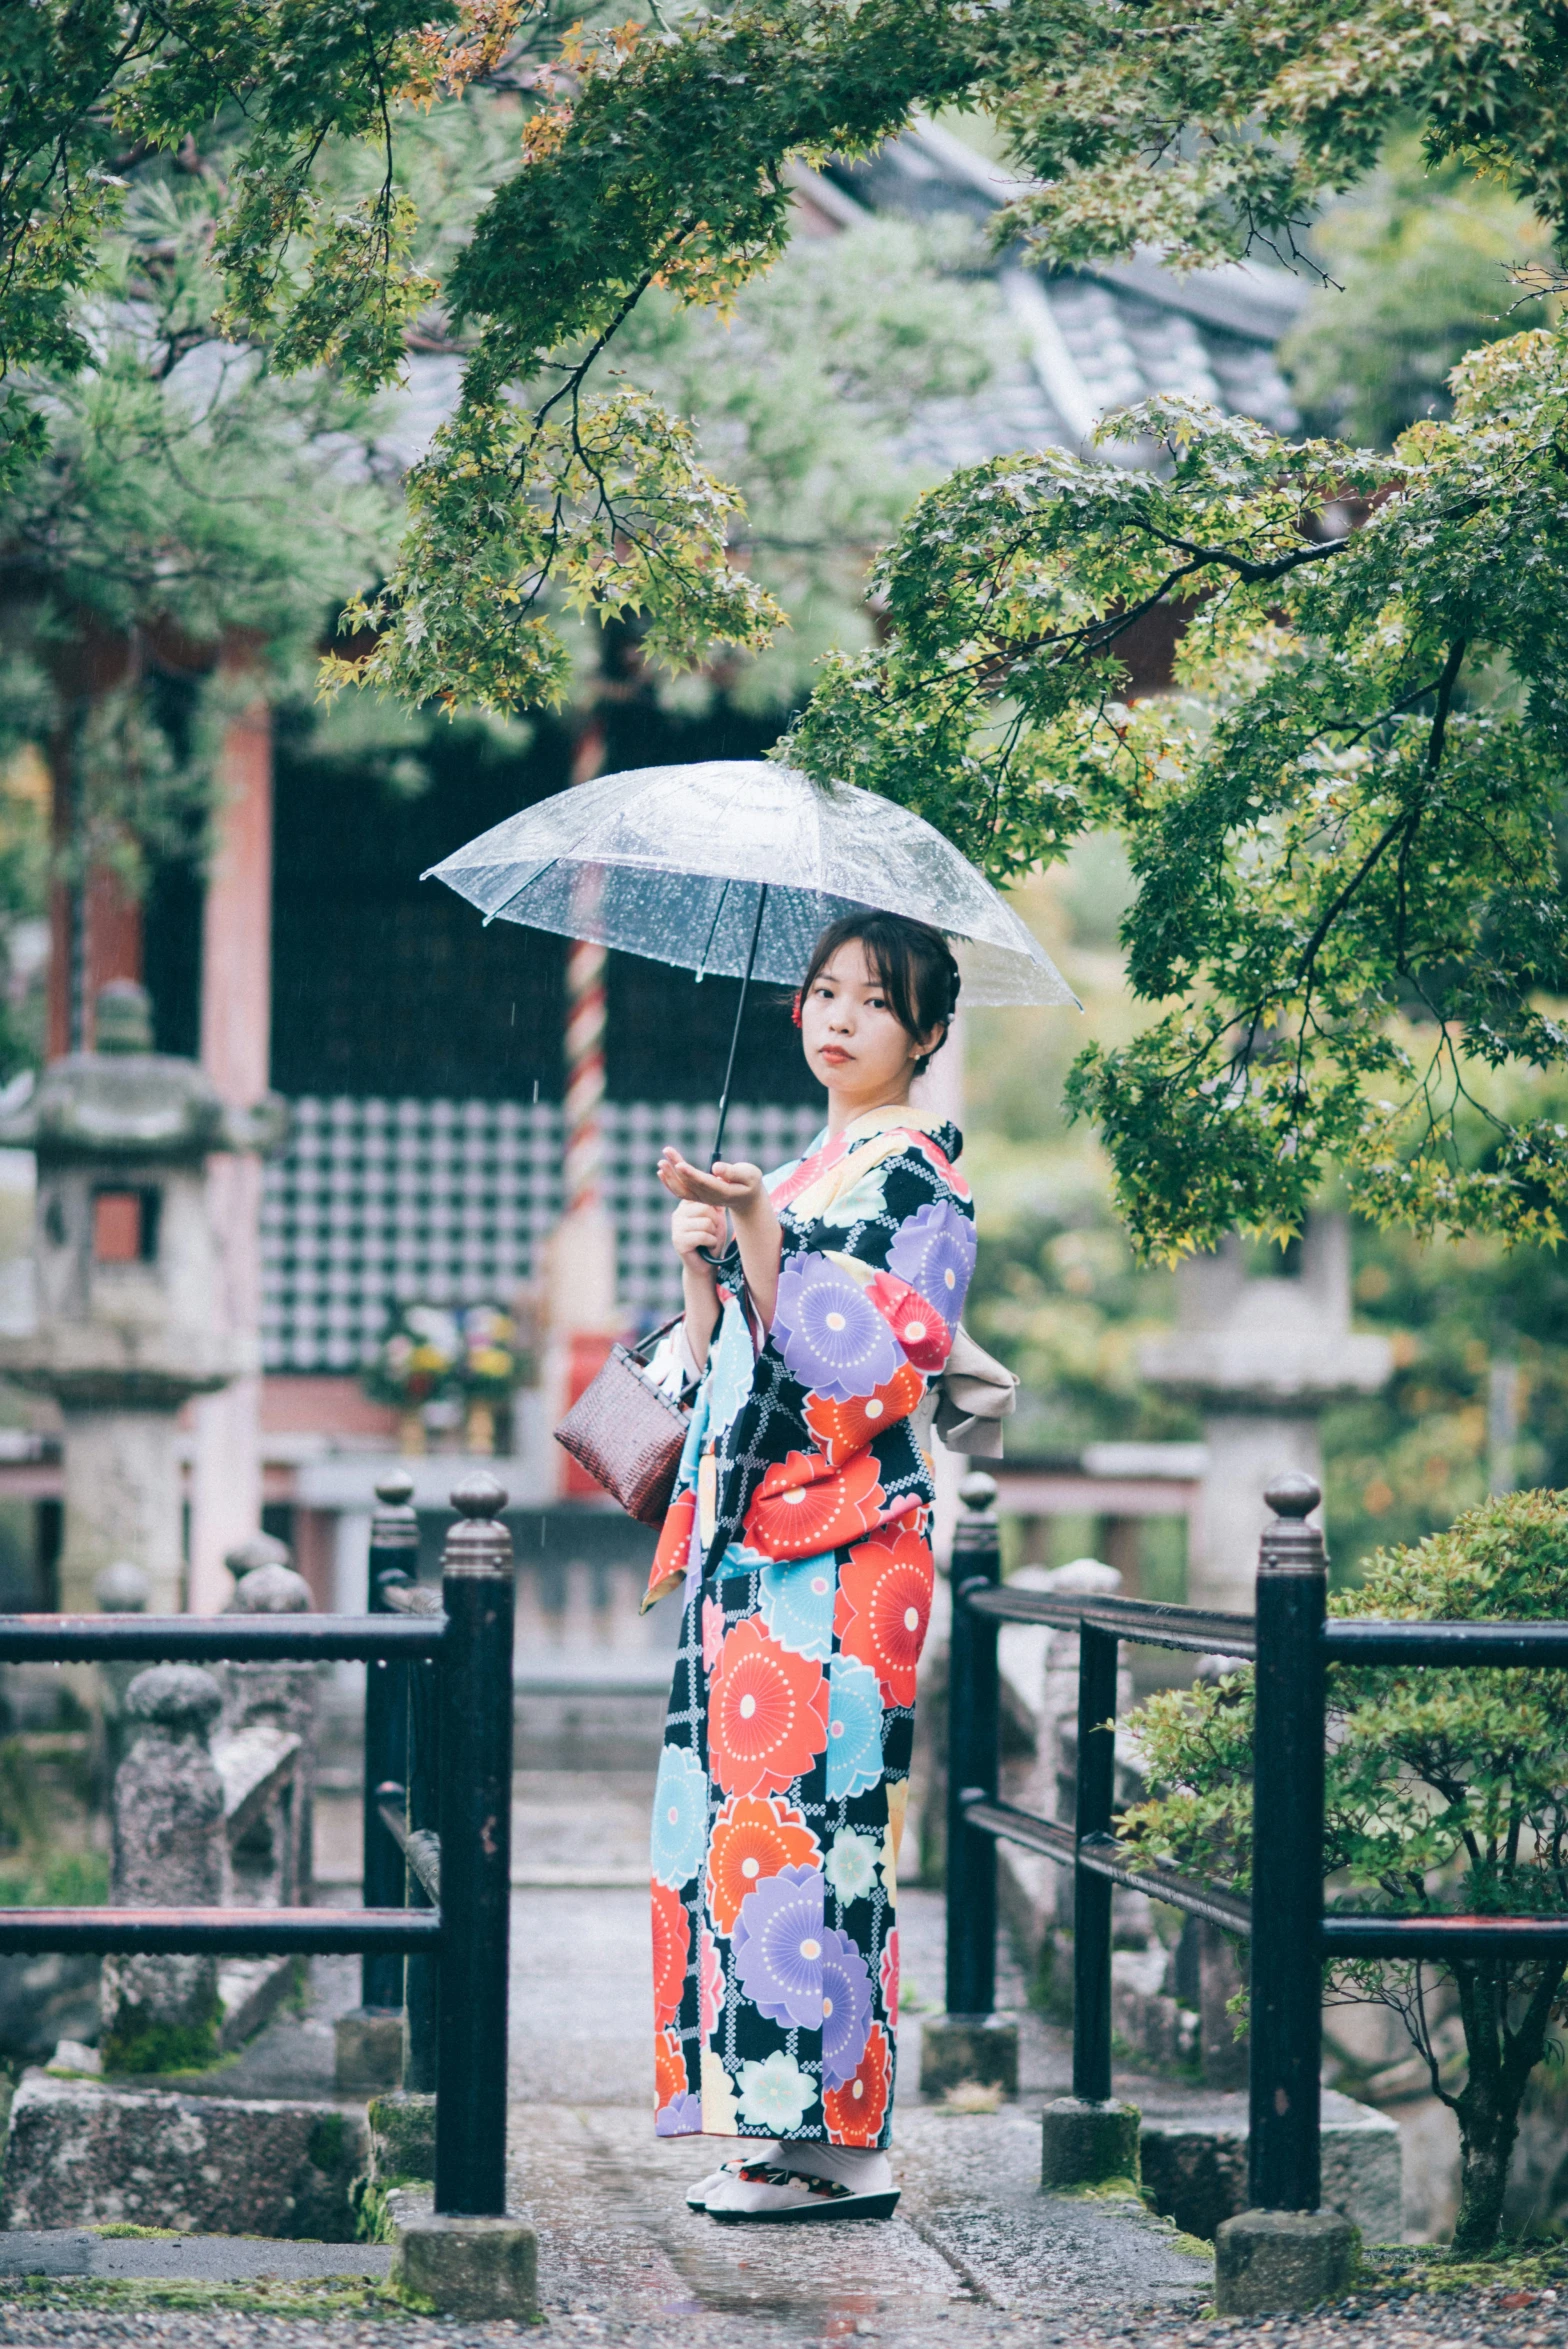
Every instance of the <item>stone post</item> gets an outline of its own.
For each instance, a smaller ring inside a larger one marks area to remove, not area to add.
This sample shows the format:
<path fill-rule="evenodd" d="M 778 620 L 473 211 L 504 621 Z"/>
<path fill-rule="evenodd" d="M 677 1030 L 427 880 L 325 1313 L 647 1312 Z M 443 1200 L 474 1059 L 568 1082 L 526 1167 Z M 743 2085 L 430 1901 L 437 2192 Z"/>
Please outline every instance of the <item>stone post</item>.
<path fill-rule="evenodd" d="M 214 1676 L 190 1665 L 166 1664 L 139 1673 L 126 1693 L 125 1710 L 135 1741 L 116 1774 L 112 1795 L 110 1904 L 133 1907 L 219 1906 L 224 1894 L 227 1850 L 223 1788 L 208 1743 L 223 1700 Z M 153 2073 L 202 2065 L 217 2055 L 220 2010 L 216 1958 L 188 1955 L 107 1957 L 102 1974 L 103 2055 L 106 2072 Z"/>
<path fill-rule="evenodd" d="M 224 1564 L 236 1587 L 248 1575 L 265 1566 L 291 1567 L 293 1562 L 291 1552 L 287 1544 L 264 1532 L 255 1532 L 225 1554 Z M 233 1592 L 223 1611 L 231 1611 Z"/>
<path fill-rule="evenodd" d="M 103 1743 L 95 1776 L 98 1790 L 94 1801 L 101 1799 L 104 1789 L 111 1791 L 128 1746 L 125 1695 L 141 1668 L 133 1662 L 108 1661 L 97 1667 Z M 95 1580 L 95 1597 L 99 1611 L 106 1614 L 138 1614 L 146 1611 L 152 1584 L 144 1569 L 127 1560 L 112 1562 Z"/>
<path fill-rule="evenodd" d="M 313 1804 L 318 1670 L 314 1665 L 271 1662 L 231 1662 L 223 1668 L 223 1733 L 231 1738 L 254 1728 L 274 1728 L 301 1738 L 301 1749 L 292 1796 L 256 1823 L 234 1855 L 236 1870 L 264 1876 L 264 1887 L 236 1887 L 236 1896 L 279 1905 L 309 1905 L 312 1888 Z M 267 1550 L 281 1555 L 241 1573 L 225 1612 L 276 1614 L 313 1611 L 309 1586 L 287 1563 L 287 1547 L 263 1535 L 227 1559 L 232 1573 L 238 1557 Z"/>

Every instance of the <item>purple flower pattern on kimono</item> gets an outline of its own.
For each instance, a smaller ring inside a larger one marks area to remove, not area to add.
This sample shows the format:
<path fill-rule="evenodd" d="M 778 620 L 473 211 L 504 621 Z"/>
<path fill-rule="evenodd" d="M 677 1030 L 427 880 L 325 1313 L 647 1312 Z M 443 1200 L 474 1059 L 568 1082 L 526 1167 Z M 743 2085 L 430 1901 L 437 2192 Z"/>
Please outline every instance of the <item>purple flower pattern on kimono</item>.
<path fill-rule="evenodd" d="M 824 1922 L 823 1877 L 814 1867 L 789 1867 L 763 1879 L 741 1904 L 731 1944 L 739 1986 L 761 2014 L 778 2023 L 819 2030 L 822 2019 L 822 1965 Z"/>
<path fill-rule="evenodd" d="M 865 1960 L 847 1934 L 829 1927 L 823 1933 L 822 1979 L 822 2077 L 828 2087 L 840 2086 L 853 2077 L 864 2055 L 870 2031 L 872 1999 L 871 1984 Z"/>
<path fill-rule="evenodd" d="M 900 1358 L 889 1325 L 852 1274 L 814 1251 L 793 1259 L 781 1273 L 773 1334 L 788 1370 L 806 1389 L 838 1401 L 867 1396 L 894 1376 Z"/>
<path fill-rule="evenodd" d="M 950 1326 L 955 1324 L 974 1268 L 977 1246 L 973 1224 L 944 1200 L 923 1205 L 901 1228 L 888 1251 L 888 1269 L 936 1307 Z"/>

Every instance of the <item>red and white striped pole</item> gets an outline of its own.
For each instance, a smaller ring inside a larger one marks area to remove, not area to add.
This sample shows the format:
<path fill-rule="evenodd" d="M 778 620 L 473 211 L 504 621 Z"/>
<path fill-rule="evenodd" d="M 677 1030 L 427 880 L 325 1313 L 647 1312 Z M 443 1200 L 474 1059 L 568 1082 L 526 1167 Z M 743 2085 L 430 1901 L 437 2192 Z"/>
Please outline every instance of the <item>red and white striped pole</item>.
<path fill-rule="evenodd" d="M 565 1213 L 570 1217 L 603 1209 L 603 1111 L 605 1064 L 606 949 L 595 942 L 573 941 L 569 950 L 566 969 L 567 1013 L 565 1035 L 566 1082 L 564 1108 L 565 1138 L 563 1181 Z"/>
<path fill-rule="evenodd" d="M 550 1368 L 553 1418 L 559 1418 L 597 1373 L 619 1333 L 615 1236 L 606 1200 L 604 1114 L 607 953 L 601 944 L 578 938 L 568 947 L 566 978 L 563 1214 L 550 1243 Z M 584 783 L 599 772 L 604 753 L 603 733 L 595 723 L 584 732 L 573 761 L 572 783 Z M 560 1493 L 567 1498 L 598 1497 L 598 1488 L 566 1453 L 557 1451 Z M 579 920 L 592 922 L 593 904 L 580 901 L 573 908 Z M 596 898 L 600 881 L 585 878 L 581 887 Z"/>

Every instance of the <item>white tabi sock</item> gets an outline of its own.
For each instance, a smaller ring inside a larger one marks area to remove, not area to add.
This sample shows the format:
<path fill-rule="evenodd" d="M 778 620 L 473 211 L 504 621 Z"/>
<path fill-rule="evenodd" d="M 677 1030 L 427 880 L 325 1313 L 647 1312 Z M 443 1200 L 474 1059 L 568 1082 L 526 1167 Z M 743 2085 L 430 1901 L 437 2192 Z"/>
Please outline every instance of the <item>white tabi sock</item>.
<path fill-rule="evenodd" d="M 843 2147 L 824 2141 L 787 2141 L 782 2141 L 777 2158 L 780 2165 L 801 2174 L 834 2180 L 857 2192 L 879 2192 L 891 2185 L 891 2167 L 886 2151 Z"/>

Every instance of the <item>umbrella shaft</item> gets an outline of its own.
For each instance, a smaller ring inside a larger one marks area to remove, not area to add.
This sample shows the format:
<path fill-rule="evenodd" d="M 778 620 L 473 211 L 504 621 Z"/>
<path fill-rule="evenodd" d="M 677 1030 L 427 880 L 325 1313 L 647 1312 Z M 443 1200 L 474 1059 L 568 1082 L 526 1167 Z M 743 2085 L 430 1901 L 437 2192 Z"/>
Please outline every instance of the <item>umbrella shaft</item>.
<path fill-rule="evenodd" d="M 718 1161 L 721 1155 L 737 1051 L 751 977 L 757 953 L 769 885 L 762 884 L 737 1006 L 710 1164 Z M 705 1260 L 716 1267 L 722 1260 L 722 1252 L 702 1250 Z"/>
<path fill-rule="evenodd" d="M 762 883 L 737 1006 L 712 1152 L 712 1161 L 716 1162 L 721 1156 L 736 1058 L 749 987 L 757 953 L 769 886 Z"/>

